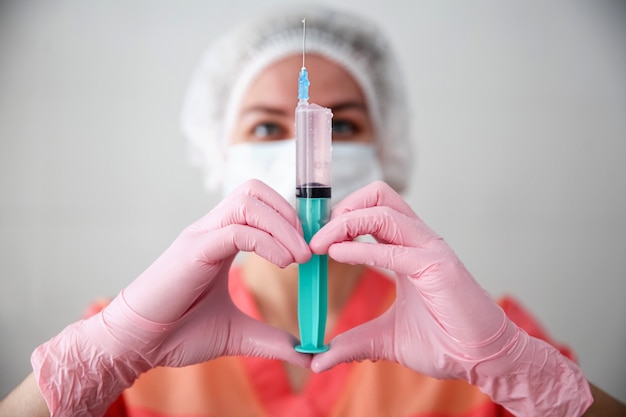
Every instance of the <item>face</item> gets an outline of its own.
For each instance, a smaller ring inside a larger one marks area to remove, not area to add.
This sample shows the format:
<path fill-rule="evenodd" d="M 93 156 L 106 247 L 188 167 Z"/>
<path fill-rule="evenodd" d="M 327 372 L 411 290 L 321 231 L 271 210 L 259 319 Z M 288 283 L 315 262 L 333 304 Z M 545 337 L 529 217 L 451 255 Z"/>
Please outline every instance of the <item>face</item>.
<path fill-rule="evenodd" d="M 236 117 L 230 143 L 255 142 L 280 140 L 295 137 L 294 121 L 295 109 L 297 105 L 297 78 L 302 65 L 302 57 L 296 55 L 276 62 L 267 67 L 251 84 L 243 99 Z M 332 109 L 332 133 L 333 141 L 346 141 L 368 143 L 373 142 L 373 129 L 363 93 L 354 79 L 339 65 L 321 56 L 307 54 L 305 62 L 311 84 L 309 91 L 310 97 L 309 102 Z"/>

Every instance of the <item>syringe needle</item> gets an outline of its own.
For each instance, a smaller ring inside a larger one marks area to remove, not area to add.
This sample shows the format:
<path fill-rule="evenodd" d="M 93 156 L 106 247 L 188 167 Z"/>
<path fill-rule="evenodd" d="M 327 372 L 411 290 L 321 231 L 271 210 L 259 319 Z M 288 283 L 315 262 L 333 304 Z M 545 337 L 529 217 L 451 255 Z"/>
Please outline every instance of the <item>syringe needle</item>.
<path fill-rule="evenodd" d="M 308 75 L 307 71 L 305 67 L 305 55 L 306 27 L 305 18 L 302 19 L 303 29 L 302 52 L 302 67 L 299 75 L 298 84 L 298 99 L 302 104 L 306 104 L 309 97 L 308 91 L 310 83 L 308 79 Z"/>
<path fill-rule="evenodd" d="M 302 55 L 302 68 L 305 68 L 305 52 L 306 32 L 306 18 L 304 18 L 302 19 L 303 29 L 303 36 Z"/>

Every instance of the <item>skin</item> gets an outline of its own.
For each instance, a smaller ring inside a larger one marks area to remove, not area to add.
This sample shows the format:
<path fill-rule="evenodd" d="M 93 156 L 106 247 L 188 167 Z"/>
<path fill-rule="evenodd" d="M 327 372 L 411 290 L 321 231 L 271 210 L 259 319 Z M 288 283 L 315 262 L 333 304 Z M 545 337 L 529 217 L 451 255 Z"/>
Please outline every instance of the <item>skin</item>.
<path fill-rule="evenodd" d="M 293 75 L 301 66 L 301 57 L 294 57 L 280 61 L 269 67 L 253 82 L 241 105 L 231 143 L 266 140 L 279 140 L 295 136 L 293 114 L 296 103 L 296 86 L 283 81 L 293 79 Z M 311 91 L 311 102 L 333 109 L 335 123 L 334 140 L 353 140 L 367 143 L 373 140 L 373 132 L 362 93 L 352 78 L 338 66 L 321 57 L 309 56 L 306 64 L 311 74 L 315 74 L 311 81 L 315 87 Z M 254 255 L 249 255 L 243 266 L 244 278 L 252 293 L 265 320 L 274 325 L 297 335 L 297 307 L 295 303 L 297 267 L 292 266 L 281 269 Z M 0 417 L 11 416 L 48 417 L 49 412 L 32 373 L 11 393 L 0 404 Z M 358 280 L 363 267 L 345 265 L 329 260 L 329 322 L 327 328 L 331 328 Z M 626 416 L 626 406 L 590 383 L 594 401 L 583 417 Z M 293 388 L 296 392 L 301 389 L 309 375 L 309 370 L 288 366 L 287 371 Z"/>

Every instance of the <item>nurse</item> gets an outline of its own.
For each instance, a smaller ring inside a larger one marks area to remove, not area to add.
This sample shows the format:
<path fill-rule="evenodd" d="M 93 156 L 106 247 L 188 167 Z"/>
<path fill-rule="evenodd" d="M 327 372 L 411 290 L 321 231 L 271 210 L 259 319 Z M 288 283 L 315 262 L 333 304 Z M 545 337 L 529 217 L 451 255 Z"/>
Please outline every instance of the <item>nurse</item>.
<path fill-rule="evenodd" d="M 531 317 L 512 299 L 494 302 L 473 278 L 446 243 L 420 219 L 399 194 L 405 188 L 412 159 L 406 100 L 399 87 L 401 78 L 390 47 L 372 23 L 350 14 L 323 7 L 297 7 L 253 19 L 216 41 L 207 51 L 191 81 L 182 114 L 182 125 L 211 190 L 221 190 L 224 199 L 205 216 L 186 228 L 159 258 L 94 316 L 72 324 L 32 354 L 33 374 L 0 404 L 0 414 L 39 416 L 99 415 L 118 416 L 381 416 L 499 416 L 508 415 L 549 416 L 623 415 L 624 406 L 591 385 L 564 349 L 536 330 Z M 311 101 L 333 110 L 333 211 L 331 221 L 306 245 L 292 202 L 294 195 L 294 112 L 297 102 L 296 77 L 301 65 L 301 18 L 307 18 L 307 67 L 312 82 Z M 328 352 L 313 356 L 297 352 L 297 264 L 307 261 L 312 253 L 329 255 Z M 239 262 L 234 259 L 241 252 L 247 252 Z M 373 236 L 367 242 L 357 236 Z"/>

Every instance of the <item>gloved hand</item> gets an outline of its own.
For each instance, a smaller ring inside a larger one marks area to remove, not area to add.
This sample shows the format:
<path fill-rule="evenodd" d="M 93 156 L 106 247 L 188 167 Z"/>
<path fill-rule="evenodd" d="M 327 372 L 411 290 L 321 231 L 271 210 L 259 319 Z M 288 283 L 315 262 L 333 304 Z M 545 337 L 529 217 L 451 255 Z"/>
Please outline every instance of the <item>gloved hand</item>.
<path fill-rule="evenodd" d="M 580 416 L 592 401 L 589 386 L 580 369 L 551 346 L 528 335 L 507 318 L 504 312 L 477 283 L 446 243 L 423 222 L 400 196 L 384 183 L 376 182 L 350 195 L 333 209 L 331 219 L 309 242 L 314 253 L 328 255 L 339 262 L 377 266 L 396 272 L 397 295 L 393 306 L 380 317 L 338 336 L 330 342 L 330 351 L 315 356 L 312 365 L 313 371 L 320 372 L 343 362 L 382 359 L 396 362 L 421 373 L 440 379 L 463 379 L 477 386 L 495 401 L 517 415 L 530 416 Z M 357 235 L 373 234 L 378 243 L 352 241 Z"/>
<path fill-rule="evenodd" d="M 240 251 L 253 251 L 282 268 L 294 262 L 306 262 L 310 257 L 310 251 L 303 238 L 301 227 L 294 209 L 270 187 L 258 181 L 249 181 L 234 191 L 203 218 L 185 229 L 173 243 L 152 265 L 124 290 L 100 314 L 69 326 L 56 337 L 36 349 L 32 356 L 32 363 L 39 386 L 53 416 L 101 416 L 110 404 L 143 372 L 157 366 L 185 366 L 227 355 L 259 356 L 284 360 L 305 367 L 310 366 L 311 356 L 298 353 L 294 350 L 295 340 L 287 333 L 248 317 L 235 307 L 228 293 L 228 271 L 235 256 Z"/>

